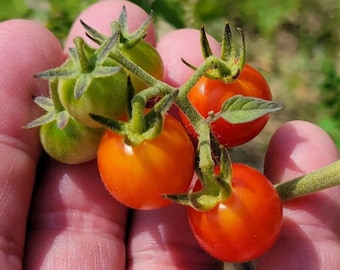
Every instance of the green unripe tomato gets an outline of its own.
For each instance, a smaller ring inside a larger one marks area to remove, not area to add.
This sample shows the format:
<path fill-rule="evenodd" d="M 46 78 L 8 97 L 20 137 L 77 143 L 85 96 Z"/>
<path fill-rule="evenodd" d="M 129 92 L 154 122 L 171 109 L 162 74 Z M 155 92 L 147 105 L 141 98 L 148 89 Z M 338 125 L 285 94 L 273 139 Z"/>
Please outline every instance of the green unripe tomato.
<path fill-rule="evenodd" d="M 78 98 L 75 97 L 74 91 L 76 80 L 74 79 L 60 79 L 58 83 L 58 94 L 63 107 L 68 111 L 71 116 L 83 125 L 94 128 L 100 127 L 101 125 L 92 119 L 88 114 L 91 113 L 115 119 L 119 118 L 125 114 L 127 109 L 128 96 L 127 85 L 127 77 L 126 72 L 122 69 L 116 73 L 107 77 L 93 78 L 90 85 L 84 93 Z M 117 66 L 116 62 L 110 58 L 106 58 L 104 65 L 107 66 Z M 69 65 L 73 65 L 71 61 Z"/>
<path fill-rule="evenodd" d="M 162 81 L 164 70 L 164 65 L 161 57 L 157 50 L 150 44 L 143 40 L 142 40 L 133 47 L 129 48 L 122 46 L 121 49 L 121 53 L 127 58 L 136 64 L 148 73 L 157 79 Z M 137 77 L 129 72 L 127 73 L 131 75 L 131 80 L 135 90 L 135 93 L 137 93 L 146 88 L 147 88 L 147 85 Z"/>
<path fill-rule="evenodd" d="M 70 164 L 78 164 L 89 161 L 96 158 L 97 149 L 104 130 L 103 128 L 92 128 L 86 127 L 80 124 L 72 118 L 70 117 L 67 124 L 64 128 L 60 129 L 55 121 L 45 124 L 40 127 L 40 139 L 43 147 L 47 154 L 48 154 L 53 158 L 63 163 Z"/>

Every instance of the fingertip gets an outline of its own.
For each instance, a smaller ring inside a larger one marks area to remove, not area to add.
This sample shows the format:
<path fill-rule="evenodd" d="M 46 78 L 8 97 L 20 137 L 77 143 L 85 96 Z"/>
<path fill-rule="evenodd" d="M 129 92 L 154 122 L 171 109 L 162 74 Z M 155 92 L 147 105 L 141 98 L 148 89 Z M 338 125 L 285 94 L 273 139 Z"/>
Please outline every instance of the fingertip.
<path fill-rule="evenodd" d="M 23 19 L 12 19 L 0 23 L 0 34 L 1 38 L 0 45 L 1 55 L 0 55 L 3 71 L 1 74 L 5 83 L 9 82 L 14 83 L 12 76 L 3 76 L 16 74 L 20 75 L 20 80 L 16 80 L 14 86 L 18 89 L 22 84 L 26 82 L 26 76 L 31 79 L 35 73 L 42 71 L 43 69 L 52 68 L 62 63 L 66 57 L 62 50 L 60 43 L 56 36 L 40 23 L 34 21 Z M 40 80 L 32 79 L 36 82 Z"/>
<path fill-rule="evenodd" d="M 31 150 L 25 149 L 30 152 L 36 152 L 37 147 L 37 143 L 32 143 L 37 141 L 37 129 L 28 130 L 21 128 L 42 114 L 32 100 L 32 96 L 46 95 L 48 91 L 47 81 L 45 80 L 34 78 L 33 75 L 44 70 L 52 68 L 59 65 L 66 59 L 58 39 L 51 32 L 42 25 L 34 21 L 18 19 L 5 21 L 0 24 L 0 34 L 1 38 L 0 47 L 1 52 L 0 59 L 1 65 L 0 70 L 1 83 L 0 104 L 2 111 L 0 118 L 0 133 L 12 139 L 19 140 L 16 142 L 22 142 Z"/>
<path fill-rule="evenodd" d="M 41 151 L 39 142 L 38 129 L 27 130 L 22 127 L 41 115 L 42 111 L 38 109 L 32 100 L 32 96 L 48 94 L 48 86 L 46 81 L 33 78 L 34 74 L 61 64 L 64 59 L 64 54 L 57 38 L 43 26 L 36 22 L 25 20 L 14 19 L 0 22 L 0 79 L 1 83 L 0 98 L 0 106 L 1 110 L 0 119 L 0 187 L 1 191 L 0 204 L 2 218 L 0 222 L 0 234 L 2 251 L 0 258 L 1 269 L 16 269 L 22 267 L 23 251 L 25 244 L 25 234 L 27 227 L 27 217 L 30 205 L 37 164 Z"/>
<path fill-rule="evenodd" d="M 324 269 L 323 266 L 328 267 L 330 262 L 336 257 L 338 245 L 337 213 L 339 212 L 339 207 L 338 197 L 339 191 L 338 187 L 333 187 L 305 197 L 285 202 L 283 210 L 283 221 L 282 230 L 279 239 L 270 250 L 259 259 L 257 267 L 263 269 L 309 269 L 313 266 L 318 265 L 318 269 Z M 268 150 L 265 161 L 265 173 L 269 178 L 275 182 L 279 182 L 292 179 L 309 172 L 325 166 L 338 160 L 338 152 L 334 143 L 330 137 L 326 132 L 316 125 L 305 121 L 297 120 L 285 123 L 275 132 L 269 144 Z M 286 259 L 282 264 L 282 257 Z M 308 257 L 308 261 L 304 260 Z"/>
<path fill-rule="evenodd" d="M 100 258 L 100 269 L 124 269 L 125 261 L 125 252 L 124 239 L 126 231 L 127 208 L 112 198 L 105 188 L 99 178 L 96 160 L 76 165 L 71 165 L 60 163 L 50 158 L 44 165 L 44 169 L 34 191 L 34 196 L 30 205 L 29 228 L 25 244 L 25 269 L 40 269 L 49 268 L 48 265 L 53 265 L 53 269 L 98 269 L 98 258 Z M 90 254 L 92 255 L 83 257 L 83 254 Z M 64 256 L 71 252 L 72 256 Z"/>
<path fill-rule="evenodd" d="M 147 211 L 133 211 L 131 217 L 132 221 L 128 236 L 127 249 L 127 264 L 129 269 L 146 269 L 152 265 L 156 266 L 161 270 L 165 265 L 169 269 L 222 269 L 222 262 L 217 260 L 204 251 L 199 245 L 191 231 L 187 219 L 187 213 L 186 208 L 177 204 L 175 204 L 159 209 Z"/>
<path fill-rule="evenodd" d="M 276 131 L 272 137 L 267 150 L 265 161 L 264 171 L 268 178 L 275 182 L 279 182 L 283 180 L 288 180 L 317 169 L 327 165 L 337 160 L 339 156 L 336 146 L 330 136 L 322 129 L 316 125 L 309 122 L 298 120 L 285 123 Z"/>
<path fill-rule="evenodd" d="M 1 39 L 0 43 L 2 63 L 18 66 L 18 62 L 14 60 L 20 60 L 21 66 L 25 68 L 30 67 L 33 69 L 36 65 L 34 63 L 30 63 L 31 60 L 40 65 L 47 65 L 51 66 L 51 62 L 59 62 L 64 60 L 65 56 L 62 51 L 60 43 L 56 36 L 43 25 L 35 21 L 23 19 L 12 19 L 0 23 L 0 31 Z"/>
<path fill-rule="evenodd" d="M 73 39 L 77 36 L 84 38 L 90 44 L 95 45 L 86 35 L 83 27 L 80 22 L 80 19 L 98 31 L 106 35 L 111 35 L 111 22 L 118 20 L 120 14 L 122 10 L 123 6 L 125 6 L 127 11 L 127 19 L 129 31 L 132 32 L 136 30 L 148 17 L 148 14 L 140 7 L 135 4 L 128 1 L 116 0 L 107 0 L 103 1 L 100 1 L 90 6 L 81 13 L 75 21 L 70 30 L 69 34 L 67 38 L 64 46 L 66 51 L 69 47 L 74 47 L 73 43 Z M 154 46 L 155 43 L 155 33 L 153 23 L 149 29 L 145 40 Z"/>
<path fill-rule="evenodd" d="M 156 45 L 156 48 L 162 57 L 164 64 L 165 72 L 164 77 L 164 81 L 175 87 L 179 86 L 184 83 L 193 72 L 193 70 L 184 64 L 181 59 L 182 58 L 194 66 L 199 66 L 204 60 L 200 44 L 200 31 L 196 29 L 179 29 L 168 33 L 162 37 Z M 220 45 L 214 38 L 209 35 L 207 35 L 208 40 L 212 50 L 213 54 L 218 55 L 220 52 Z"/>

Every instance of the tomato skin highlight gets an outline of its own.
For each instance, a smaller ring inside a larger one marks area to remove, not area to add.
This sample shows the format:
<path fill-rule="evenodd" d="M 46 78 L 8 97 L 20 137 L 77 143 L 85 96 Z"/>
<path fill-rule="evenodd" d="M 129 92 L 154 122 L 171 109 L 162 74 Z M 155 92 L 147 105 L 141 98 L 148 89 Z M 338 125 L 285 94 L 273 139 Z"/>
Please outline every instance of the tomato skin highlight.
<path fill-rule="evenodd" d="M 220 111 L 223 103 L 229 98 L 235 95 L 251 96 L 268 100 L 272 100 L 271 91 L 268 84 L 261 74 L 255 69 L 249 65 L 246 64 L 241 72 L 239 77 L 233 82 L 229 84 L 226 84 L 220 80 L 215 80 L 203 77 L 198 81 L 190 91 L 188 95 L 188 98 L 191 103 L 203 117 L 208 117 L 209 112 L 214 111 L 215 113 Z M 248 142 L 261 132 L 268 121 L 270 115 L 265 115 L 251 122 L 239 124 L 233 124 L 229 123 L 223 119 L 218 119 L 211 124 L 211 128 L 219 143 L 228 148 L 234 147 Z M 181 120 L 188 131 L 195 138 L 197 138 L 197 134 L 189 121 L 183 112 L 180 111 Z"/>
<path fill-rule="evenodd" d="M 101 177 L 108 191 L 119 201 L 130 208 L 147 210 L 151 209 L 155 209 L 166 206 L 173 202 L 162 197 L 163 194 L 169 194 L 186 192 L 191 182 L 194 171 L 194 151 L 193 146 L 189 137 L 181 123 L 170 115 L 166 115 L 163 129 L 161 134 L 154 139 L 150 140 L 146 140 L 139 145 L 133 146 L 129 145 L 124 142 L 124 137 L 109 130 L 105 133 L 99 145 L 98 154 L 98 166 Z"/>
<path fill-rule="evenodd" d="M 188 206 L 188 213 L 189 223 L 194 235 L 202 247 L 210 254 L 219 260 L 231 262 L 243 262 L 252 260 L 258 257 L 268 250 L 277 239 L 281 229 L 282 217 L 282 204 L 278 195 L 273 186 L 265 176 L 256 170 L 246 165 L 242 164 L 232 163 L 232 170 L 233 174 L 232 181 L 232 195 L 223 202 L 219 203 L 215 208 L 204 212 L 199 212 Z"/>

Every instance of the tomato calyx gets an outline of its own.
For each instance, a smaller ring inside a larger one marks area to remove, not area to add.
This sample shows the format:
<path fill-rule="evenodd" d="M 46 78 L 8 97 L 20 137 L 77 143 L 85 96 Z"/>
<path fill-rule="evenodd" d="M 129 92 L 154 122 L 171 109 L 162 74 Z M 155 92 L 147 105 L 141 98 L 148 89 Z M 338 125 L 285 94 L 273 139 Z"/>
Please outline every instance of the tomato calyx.
<path fill-rule="evenodd" d="M 92 128 L 84 126 L 74 119 L 66 109 L 62 105 L 59 99 L 57 90 L 58 86 L 58 80 L 50 80 L 49 85 L 50 97 L 38 96 L 34 98 L 34 102 L 46 112 L 41 116 L 35 119 L 23 127 L 29 129 L 39 127 L 39 133 L 42 146 L 46 153 L 54 159 L 67 164 L 79 164 L 91 160 L 95 158 L 99 142 L 104 130 L 103 128 Z"/>
<path fill-rule="evenodd" d="M 218 143 L 216 138 L 212 134 L 211 124 L 218 119 L 222 118 L 233 124 L 237 124 L 250 122 L 265 115 L 283 109 L 282 105 L 278 103 L 258 98 L 235 95 L 225 101 L 222 106 L 221 111 L 215 113 L 211 111 L 207 118 L 203 118 L 195 122 L 195 129 L 198 134 L 198 145 L 199 163 L 196 170 L 202 185 L 202 189 L 198 191 L 191 190 L 187 193 L 181 194 L 166 194 L 165 197 L 180 204 L 192 207 L 198 211 L 206 211 L 212 209 L 219 203 L 227 199 L 232 194 L 231 180 L 232 176 L 231 165 L 231 161 L 226 148 L 220 145 L 216 147 Z M 216 166 L 220 168 L 219 172 L 215 171 Z M 215 157 L 219 157 L 217 161 Z"/>
<path fill-rule="evenodd" d="M 69 113 L 65 110 L 60 101 L 58 95 L 57 90 L 57 86 L 58 80 L 50 80 L 49 85 L 50 97 L 38 96 L 34 97 L 34 102 L 47 113 L 35 119 L 23 127 L 28 129 L 41 126 L 47 124 L 56 120 L 58 128 L 62 129 L 66 126 L 70 117 Z"/>
<path fill-rule="evenodd" d="M 152 11 L 146 20 L 142 23 L 138 29 L 131 33 L 128 31 L 127 14 L 126 8 L 124 5 L 117 21 L 113 21 L 111 24 L 111 29 L 112 33 L 119 33 L 119 46 L 127 48 L 132 48 L 145 38 L 148 30 L 152 22 L 154 17 Z M 102 34 L 87 24 L 81 19 L 80 22 L 86 31 L 86 34 L 91 40 L 100 45 L 108 39 L 107 36 Z"/>
<path fill-rule="evenodd" d="M 128 85 L 127 87 L 131 98 L 131 102 L 128 107 L 127 121 L 108 118 L 103 116 L 90 113 L 90 117 L 107 128 L 125 137 L 125 142 L 130 145 L 137 145 L 146 140 L 151 140 L 157 137 L 162 131 L 164 120 L 164 116 L 171 106 L 177 96 L 178 92 L 177 90 L 165 95 L 151 108 L 146 107 L 148 100 L 155 97 L 159 97 L 158 89 L 153 87 L 147 89 L 133 96 L 131 95 L 134 91 L 130 76 L 128 79 Z"/>
<path fill-rule="evenodd" d="M 101 34 L 89 26 L 82 22 L 88 36 L 99 44 L 99 49 L 90 48 L 80 37 L 75 39 L 76 48 L 70 49 L 70 58 L 60 67 L 37 74 L 33 77 L 49 79 L 50 85 L 56 85 L 59 79 L 69 79 L 77 81 L 74 96 L 78 98 L 83 95 L 93 79 L 115 75 L 121 68 L 125 69 L 150 86 L 133 100 L 137 101 L 126 105 L 132 108 L 129 112 L 128 122 L 113 120 L 93 113 L 92 117 L 105 126 L 126 135 L 127 141 L 131 144 L 138 144 L 144 140 L 155 138 L 160 132 L 163 125 L 163 117 L 170 103 L 175 103 L 187 115 L 200 137 L 204 137 L 200 124 L 209 124 L 218 119 L 223 118 L 232 123 L 242 123 L 254 119 L 260 115 L 279 110 L 283 106 L 254 99 L 250 100 L 240 96 L 227 100 L 220 112 L 212 112 L 206 119 L 200 115 L 190 103 L 187 97 L 189 91 L 202 76 L 221 80 L 228 83 L 237 79 L 244 68 L 245 58 L 245 40 L 242 30 L 238 29 L 242 36 L 242 43 L 241 50 L 237 50 L 232 38 L 232 34 L 228 23 L 225 24 L 222 41 L 222 49 L 220 57 L 213 55 L 205 33 L 205 27 L 201 29 L 201 43 L 202 51 L 205 61 L 200 66 L 196 67 L 182 60 L 196 72 L 178 89 L 168 85 L 136 63 L 135 59 L 130 59 L 124 55 L 123 50 L 136 47 L 141 44 L 153 17 L 152 13 L 137 31 L 131 34 L 127 32 L 126 11 L 124 7 L 118 22 L 112 23 L 112 34 L 108 37 Z M 176 200 L 183 204 L 193 205 L 198 210 L 211 208 L 215 203 L 228 197 L 230 184 L 229 162 L 224 165 L 222 154 L 227 150 L 219 147 L 212 137 L 210 141 L 201 139 L 202 143 L 199 149 L 200 157 L 200 165 L 197 172 L 202 180 L 204 191 L 186 194 L 164 195 L 169 198 Z M 281 198 L 285 200 L 293 199 L 325 188 L 339 184 L 338 171 L 340 163 L 336 162 L 332 167 L 327 167 L 314 174 L 310 174 L 276 186 Z M 35 97 L 34 102 L 46 111 L 46 114 L 34 120 L 24 128 L 32 128 L 56 121 L 58 127 L 62 129 L 66 127 L 70 119 L 74 122 L 75 116 L 67 111 L 61 103 L 57 91 L 51 91 L 51 98 L 41 97 Z M 223 173 L 217 174 L 213 171 L 214 163 L 209 162 L 205 165 L 203 153 L 207 154 L 203 142 L 207 144 L 212 151 L 214 157 L 221 153 L 220 159 L 221 167 L 225 166 Z M 148 112 L 144 114 L 145 104 L 149 97 L 162 97 L 171 101 L 160 103 Z M 106 59 L 117 62 L 117 66 L 103 66 Z M 318 179 L 329 179 L 324 182 Z M 327 172 L 331 169 L 331 175 Z M 169 95 L 172 91 L 174 96 Z"/>
<path fill-rule="evenodd" d="M 117 21 L 112 22 L 111 27 L 112 35 L 118 34 L 118 40 L 110 53 L 110 57 L 119 63 L 132 78 L 133 83 L 135 87 L 135 92 L 137 93 L 150 86 L 161 85 L 164 89 L 168 86 L 160 82 L 163 77 L 164 69 L 164 65 L 161 57 L 157 50 L 150 44 L 144 40 L 151 25 L 153 20 L 153 13 L 150 13 L 147 19 L 142 23 L 138 29 L 131 33 L 128 31 L 127 16 L 126 9 L 124 5 L 122 11 Z M 88 37 L 96 43 L 100 45 L 107 41 L 109 38 L 87 24 L 81 20 L 81 23 L 85 30 Z"/>
<path fill-rule="evenodd" d="M 74 40 L 75 48 L 69 48 L 69 57 L 63 65 L 57 68 L 44 71 L 35 75 L 36 78 L 53 79 L 72 79 L 76 80 L 74 91 L 74 96 L 78 100 L 89 87 L 93 79 L 106 77 L 114 75 L 120 71 L 121 67 L 117 65 L 115 66 L 104 66 L 104 62 L 109 56 L 110 51 L 117 41 L 118 39 L 118 33 L 115 33 L 104 43 L 97 49 L 94 49 L 87 45 L 81 37 L 76 37 Z"/>
<path fill-rule="evenodd" d="M 122 11 L 119 17 L 118 22 L 121 28 L 120 39 L 120 44 L 126 48 L 132 48 L 145 38 L 147 34 L 147 32 L 153 20 L 154 16 L 152 10 L 149 14 L 149 15 L 145 21 L 141 24 L 139 28 L 132 33 L 128 32 L 127 13 L 126 8 L 127 7 L 123 6 Z"/>
<path fill-rule="evenodd" d="M 87 114 L 92 111 L 114 118 L 120 117 L 126 112 L 127 98 L 125 88 L 127 77 L 125 70 L 120 67 L 117 62 L 109 57 L 110 52 L 118 41 L 118 33 L 116 32 L 97 49 L 90 47 L 80 36 L 74 39 L 75 48 L 69 48 L 69 56 L 65 62 L 59 67 L 44 71 L 35 75 L 35 77 L 50 80 L 58 80 L 58 96 L 63 106 L 70 114 L 73 118 L 83 125 L 92 128 L 100 128 L 99 124 L 92 120 Z"/>
<path fill-rule="evenodd" d="M 213 55 L 206 34 L 205 28 L 203 25 L 200 30 L 201 36 L 201 48 L 204 59 L 211 58 L 211 67 L 203 74 L 207 77 L 211 79 L 221 79 L 226 83 L 230 83 L 237 79 L 243 68 L 245 64 L 245 57 L 246 53 L 245 46 L 245 37 L 243 32 L 241 28 L 236 28 L 241 34 L 242 40 L 241 47 L 239 51 L 236 48 L 233 38 L 230 26 L 227 21 L 224 26 L 224 29 L 221 42 L 221 53 L 219 59 L 220 61 L 213 61 L 217 57 Z M 182 62 L 194 70 L 198 70 L 196 66 L 192 65 L 182 58 Z"/>
<path fill-rule="evenodd" d="M 56 120 L 58 128 L 62 129 L 66 126 L 70 117 L 69 113 L 65 110 L 60 111 L 56 111 L 53 103 L 51 98 L 46 97 L 42 96 L 38 96 L 34 98 L 34 102 L 40 107 L 47 111 L 46 112 L 46 113 L 40 117 L 35 119 L 23 127 L 28 129 L 44 125 L 49 123 Z"/>

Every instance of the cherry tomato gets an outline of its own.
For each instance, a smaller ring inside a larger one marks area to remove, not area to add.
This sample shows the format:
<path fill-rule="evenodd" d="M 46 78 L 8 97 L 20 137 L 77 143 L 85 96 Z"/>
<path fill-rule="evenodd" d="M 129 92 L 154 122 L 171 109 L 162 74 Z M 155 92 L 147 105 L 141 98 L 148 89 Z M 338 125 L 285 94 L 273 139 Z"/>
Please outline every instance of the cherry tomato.
<path fill-rule="evenodd" d="M 69 164 L 77 164 L 89 161 L 95 159 L 98 147 L 98 145 L 103 134 L 104 129 L 100 128 L 90 128 L 80 124 L 72 118 L 70 118 L 67 124 L 64 128 L 60 129 L 55 121 L 45 124 L 40 127 L 40 140 L 45 151 L 53 158 L 61 162 Z"/>
<path fill-rule="evenodd" d="M 202 247 L 213 256 L 220 260 L 231 262 L 243 262 L 255 259 L 269 249 L 278 237 L 281 228 L 282 218 L 282 204 L 278 195 L 273 186 L 265 176 L 253 168 L 243 164 L 234 163 L 232 166 L 232 193 L 230 197 L 212 209 L 204 212 L 199 212 L 188 206 L 188 212 L 189 222 L 193 233 Z"/>
<path fill-rule="evenodd" d="M 125 114 L 127 107 L 128 98 L 127 83 L 127 76 L 125 71 L 121 70 L 115 74 L 107 77 L 94 78 L 86 91 L 78 98 L 75 97 L 74 90 L 76 79 L 59 79 L 58 84 L 58 92 L 60 100 L 65 109 L 69 112 L 72 117 L 82 124 L 89 127 L 100 127 L 101 125 L 92 119 L 89 115 L 89 113 L 96 114 L 115 119 L 119 118 Z M 118 64 L 108 57 L 105 62 L 105 66 L 117 66 Z M 72 66 L 73 62 L 69 62 L 65 65 Z"/>
<path fill-rule="evenodd" d="M 136 93 L 146 88 L 148 86 L 134 75 L 124 69 L 111 76 L 93 79 L 88 89 L 79 98 L 75 98 L 74 91 L 76 79 L 60 79 L 58 85 L 58 93 L 62 104 L 65 108 L 77 121 L 86 126 L 91 127 L 100 127 L 100 124 L 93 120 L 88 114 L 91 113 L 115 119 L 122 117 L 126 112 L 128 99 L 127 82 L 127 76 L 129 73 Z M 163 63 L 161 57 L 153 46 L 142 40 L 138 44 L 131 48 L 122 47 L 121 53 L 130 60 L 158 79 L 162 79 L 163 73 Z M 119 65 L 109 57 L 104 61 L 104 66 L 115 66 Z M 72 67 L 73 63 L 69 61 L 66 66 Z M 95 52 L 88 49 L 90 54 Z"/>
<path fill-rule="evenodd" d="M 267 100 L 271 100 L 272 98 L 270 89 L 266 81 L 259 72 L 249 65 L 245 65 L 239 76 L 234 82 L 227 84 L 219 80 L 214 80 L 204 77 L 201 78 L 190 91 L 188 95 L 188 99 L 203 117 L 207 117 L 210 111 L 219 112 L 223 103 L 229 98 L 235 95 L 239 95 L 250 96 L 260 98 Z M 229 123 L 223 119 L 218 119 L 211 124 L 211 128 L 219 143 L 228 148 L 240 145 L 249 141 L 255 137 L 264 127 L 269 119 L 269 115 L 266 115 L 251 122 L 236 124 Z M 194 129 L 183 112 L 180 112 L 181 118 L 189 133 L 196 137 L 198 137 Z"/>
<path fill-rule="evenodd" d="M 181 193 L 186 192 L 191 182 L 194 170 L 194 150 L 190 139 L 182 125 L 176 119 L 169 115 L 166 115 L 162 132 L 155 138 L 151 140 L 146 140 L 138 145 L 130 145 L 125 142 L 123 136 L 109 130 L 104 135 L 99 145 L 97 158 L 99 171 L 102 179 L 108 191 L 119 201 L 129 207 L 137 209 L 155 209 L 168 205 L 172 202 L 162 197 L 163 194 Z"/>
<path fill-rule="evenodd" d="M 122 47 L 121 51 L 123 55 L 136 64 L 151 75 L 157 79 L 162 80 L 164 71 L 164 67 L 162 59 L 160 55 L 156 49 L 150 44 L 143 40 L 131 48 Z M 147 85 L 134 75 L 132 73 L 128 72 L 131 76 L 131 80 L 134 87 L 136 94 L 147 87 Z"/>

